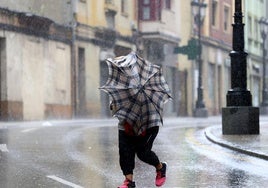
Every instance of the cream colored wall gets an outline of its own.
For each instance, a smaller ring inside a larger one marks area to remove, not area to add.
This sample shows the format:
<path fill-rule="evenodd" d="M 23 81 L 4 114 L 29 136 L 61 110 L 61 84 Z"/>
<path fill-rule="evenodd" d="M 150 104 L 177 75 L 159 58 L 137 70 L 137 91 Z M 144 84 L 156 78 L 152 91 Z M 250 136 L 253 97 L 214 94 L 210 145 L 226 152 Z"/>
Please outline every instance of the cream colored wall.
<path fill-rule="evenodd" d="M 23 104 L 23 120 L 38 120 L 44 118 L 45 104 L 53 104 L 70 105 L 70 50 L 69 46 L 58 42 L 45 40 L 40 38 L 24 35 L 6 31 L 1 37 L 5 37 L 7 46 L 7 89 L 6 100 L 11 101 L 21 101 Z"/>
<path fill-rule="evenodd" d="M 188 60 L 188 59 L 187 55 L 179 54 L 178 57 L 179 70 L 182 71 L 187 70 L 188 75 L 187 78 L 187 88 L 188 98 L 187 105 L 188 113 L 191 117 L 192 113 L 192 110 L 195 103 L 194 94 L 197 88 L 194 88 L 194 74 L 193 70 L 194 66 L 194 61 Z M 181 13 L 179 14 L 180 20 L 178 20 L 178 25 L 182 26 L 180 29 L 179 35 L 181 40 L 179 44 L 179 46 L 185 46 L 188 44 L 188 40 L 191 38 L 192 34 L 192 28 L 191 11 L 184 11 L 187 10 L 191 10 L 191 1 L 189 0 L 185 0 L 185 2 L 179 4 L 181 10 L 176 12 Z M 175 1 L 178 3 L 181 1 Z"/>
<path fill-rule="evenodd" d="M 46 82 L 44 83 L 45 93 L 45 103 L 52 104 L 70 105 L 71 98 L 70 89 L 71 91 L 70 84 L 71 75 L 70 58 L 70 46 L 62 43 L 52 41 L 48 41 L 48 42 L 44 44 L 43 49 L 45 53 L 43 59 L 44 57 L 45 66 L 44 64 L 45 78 Z"/>
<path fill-rule="evenodd" d="M 211 19 L 209 14 L 209 10 L 211 10 L 211 7 L 208 6 L 211 6 L 210 0 L 204 0 L 204 3 L 208 4 L 207 5 L 205 16 L 205 17 L 202 28 L 203 32 L 203 34 L 201 35 L 206 36 L 210 36 L 210 24 L 209 26 L 210 22 L 210 18 Z"/>
<path fill-rule="evenodd" d="M 100 86 L 100 65 L 99 57 L 100 49 L 95 46 L 91 44 L 88 44 L 86 50 L 86 87 L 87 91 L 86 92 L 87 104 L 87 108 L 89 111 L 91 116 L 99 116 L 100 114 L 100 90 L 98 89 Z"/>
<path fill-rule="evenodd" d="M 23 116 L 25 120 L 29 120 L 42 119 L 44 115 L 44 86 L 43 88 L 44 80 L 44 73 L 43 69 L 44 65 L 42 47 L 35 38 L 29 38 L 24 38 L 22 49 L 22 88 L 23 110 Z M 8 62 L 11 63 L 13 62 Z"/>
<path fill-rule="evenodd" d="M 217 85 L 217 80 L 216 67 L 217 67 L 215 63 L 217 62 L 217 56 L 218 50 L 219 49 L 206 47 L 205 49 L 204 49 L 206 53 L 203 53 L 203 62 L 206 62 L 204 63 L 203 64 L 203 75 L 202 73 L 203 81 L 203 88 L 207 88 L 203 90 L 203 94 L 204 100 L 206 107 L 209 111 L 217 104 L 216 101 L 218 91 L 215 90 L 216 88 L 216 87 L 214 88 L 214 93 L 215 97 L 211 98 L 210 99 L 209 92 L 209 88 L 208 81 L 210 76 L 209 73 L 209 65 L 210 63 L 214 64 L 214 69 L 215 79 L 213 80 L 214 84 L 214 86 L 218 86 Z"/>
<path fill-rule="evenodd" d="M 125 36 L 129 36 L 132 35 L 131 26 L 133 23 L 137 29 L 137 24 L 135 20 L 135 12 L 134 14 L 135 8 L 135 1 L 127 1 L 127 8 L 128 6 L 127 14 L 123 13 L 122 14 L 120 9 L 119 9 L 121 6 L 121 1 L 115 1 L 115 6 L 118 7 L 118 12 L 115 17 L 115 27 L 117 31 L 121 33 L 121 34 Z"/>
<path fill-rule="evenodd" d="M 6 75 L 7 75 L 6 79 L 7 87 L 4 91 L 7 93 L 2 95 L 5 97 L 5 100 L 18 101 L 22 101 L 22 96 L 23 82 L 22 77 L 23 73 L 22 69 L 23 67 L 23 63 L 22 56 L 24 47 L 23 46 L 23 40 L 21 35 L 6 31 L 2 33 L 4 34 L 0 37 L 5 37 L 6 39 L 6 49 L 7 57 L 6 55 L 7 60 L 6 69 Z"/>
<path fill-rule="evenodd" d="M 84 24 L 89 25 L 93 27 L 103 27 L 107 25 L 106 23 L 105 16 L 104 2 L 106 0 L 97 0 L 99 1 L 91 0 L 87 0 L 86 3 L 84 3 L 78 2 L 77 7 L 78 8 L 77 15 L 77 21 Z"/>
<path fill-rule="evenodd" d="M 134 24 L 137 26 L 135 15 L 135 1 L 127 1 L 128 5 L 127 4 L 128 9 L 127 14 L 122 14 L 120 9 L 121 5 L 121 1 L 117 0 L 115 0 L 113 4 L 109 5 L 105 4 L 105 0 L 91 1 L 87 0 L 86 3 L 78 2 L 77 6 L 78 8 L 77 17 L 77 21 L 84 24 L 89 25 L 93 27 L 107 27 L 107 24 L 105 16 L 105 11 L 109 8 L 116 11 L 115 18 L 115 29 L 123 35 L 128 36 L 132 34 L 131 31 L 131 25 L 133 20 L 134 20 Z"/>

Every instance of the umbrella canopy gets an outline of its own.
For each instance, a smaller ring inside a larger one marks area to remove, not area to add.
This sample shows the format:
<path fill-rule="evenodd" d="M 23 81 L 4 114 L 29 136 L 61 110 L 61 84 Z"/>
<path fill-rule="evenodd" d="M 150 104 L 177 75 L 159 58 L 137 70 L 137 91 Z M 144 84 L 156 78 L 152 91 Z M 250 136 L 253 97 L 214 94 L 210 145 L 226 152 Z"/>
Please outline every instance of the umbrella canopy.
<path fill-rule="evenodd" d="M 133 128 L 134 132 L 138 135 L 140 134 L 149 127 L 158 126 L 162 124 L 162 120 L 163 104 L 167 102 L 171 97 L 169 88 L 162 74 L 162 69 L 158 66 L 146 61 L 133 52 L 128 55 L 112 59 L 107 59 L 107 62 L 109 70 L 109 76 L 105 85 L 99 88 L 108 93 L 111 97 L 117 109 L 113 114 L 119 119 L 127 121 Z"/>

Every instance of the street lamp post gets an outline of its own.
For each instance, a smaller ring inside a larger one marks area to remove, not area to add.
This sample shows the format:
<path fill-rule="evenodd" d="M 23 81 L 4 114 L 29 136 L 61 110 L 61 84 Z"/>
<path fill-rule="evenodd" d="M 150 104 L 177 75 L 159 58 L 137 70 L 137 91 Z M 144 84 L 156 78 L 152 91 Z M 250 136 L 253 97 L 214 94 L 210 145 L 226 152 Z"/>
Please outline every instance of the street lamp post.
<path fill-rule="evenodd" d="M 191 2 L 192 10 L 192 11 L 194 18 L 195 23 L 198 27 L 198 52 L 197 56 L 198 70 L 198 86 L 197 90 L 198 96 L 196 103 L 196 107 L 194 111 L 194 116 L 197 117 L 207 117 L 208 115 L 208 113 L 203 100 L 203 96 L 202 77 L 202 61 L 201 56 L 202 52 L 201 39 L 201 27 L 202 27 L 206 11 L 207 4 L 200 0 L 195 0 Z"/>
<path fill-rule="evenodd" d="M 263 18 L 261 18 L 259 22 L 260 26 L 261 35 L 263 42 L 262 46 L 263 50 L 263 76 L 262 81 L 263 79 L 262 97 L 261 109 L 260 110 L 261 114 L 267 114 L 268 112 L 268 92 L 266 86 L 266 52 L 265 44 L 267 36 L 268 30 L 268 23 L 267 19 Z"/>
<path fill-rule="evenodd" d="M 247 54 L 244 50 L 244 29 L 242 9 L 242 5 L 241 0 L 235 0 L 235 8 L 233 30 L 233 49 L 230 53 L 231 61 L 231 88 L 228 92 L 226 97 L 227 101 L 227 107 L 222 108 L 222 130 L 223 134 L 228 135 L 256 134 L 259 134 L 259 107 L 252 107 L 252 96 L 249 90 L 247 90 Z"/>

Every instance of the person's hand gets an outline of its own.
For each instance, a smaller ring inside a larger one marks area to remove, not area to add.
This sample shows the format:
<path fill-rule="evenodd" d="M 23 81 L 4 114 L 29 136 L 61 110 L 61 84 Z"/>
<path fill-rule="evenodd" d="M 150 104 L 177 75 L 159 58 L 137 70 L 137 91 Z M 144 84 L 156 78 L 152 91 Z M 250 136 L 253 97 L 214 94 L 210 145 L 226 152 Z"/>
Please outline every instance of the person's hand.
<path fill-rule="evenodd" d="M 117 108 L 114 102 L 112 101 L 110 104 L 110 110 L 114 113 L 117 109 Z"/>
<path fill-rule="evenodd" d="M 111 111 L 112 109 L 113 111 L 113 102 L 111 102 L 109 106 Z"/>

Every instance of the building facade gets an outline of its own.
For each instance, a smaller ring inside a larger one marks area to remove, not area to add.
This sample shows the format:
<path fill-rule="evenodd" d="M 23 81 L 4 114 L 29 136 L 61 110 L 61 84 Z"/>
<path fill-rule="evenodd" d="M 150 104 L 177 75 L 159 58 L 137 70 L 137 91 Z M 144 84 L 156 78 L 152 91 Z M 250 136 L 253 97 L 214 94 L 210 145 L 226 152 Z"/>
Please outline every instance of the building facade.
<path fill-rule="evenodd" d="M 177 116 L 179 114 L 179 110 L 181 110 L 180 105 L 182 101 L 179 95 L 179 79 L 178 62 L 177 55 L 173 53 L 175 46 L 177 46 L 180 40 L 180 26 L 179 21 L 180 15 L 178 10 L 180 10 L 181 2 L 172 0 L 150 0 L 152 1 L 144 0 L 138 0 L 138 23 L 139 39 L 141 43 L 140 47 L 139 52 L 143 57 L 153 63 L 161 66 L 164 72 L 164 74 L 171 90 L 172 91 L 173 101 L 167 104 L 164 111 L 166 114 L 171 115 Z"/>
<path fill-rule="evenodd" d="M 0 42 L 1 52 L 0 56 L 1 70 L 1 96 L 0 94 L 1 119 L 6 120 L 31 120 L 47 118 L 58 116 L 58 117 L 67 118 L 71 117 L 70 94 L 70 64 L 70 30 L 62 25 L 58 24 L 47 18 L 36 15 L 7 8 L 0 8 Z"/>
<path fill-rule="evenodd" d="M 263 64 L 262 59 L 263 53 L 262 44 L 263 42 L 261 37 L 259 21 L 261 18 L 266 16 L 267 8 L 265 5 L 266 1 L 260 0 L 255 1 L 245 0 L 244 10 L 245 14 L 244 18 L 245 28 L 245 50 L 248 54 L 248 68 L 247 66 L 248 74 L 248 87 L 251 92 L 252 96 L 252 100 L 253 106 L 258 106 L 261 104 L 262 94 L 262 83 L 263 79 L 262 75 L 263 71 Z"/>
<path fill-rule="evenodd" d="M 197 84 L 195 84 L 194 75 L 194 64 L 192 60 L 189 60 L 187 55 L 183 54 L 178 54 L 178 59 L 179 81 L 179 116 L 192 116 L 194 107 L 194 104 L 196 100 L 196 95 L 195 97 L 194 93 L 197 88 Z M 187 0 L 180 4 L 180 8 L 179 13 L 180 13 L 179 18 L 177 23 L 181 26 L 183 25 L 183 27 L 180 27 L 179 33 L 180 39 L 180 43 L 179 41 L 178 46 L 187 46 L 189 41 L 193 36 L 193 22 L 191 8 L 191 0 Z M 185 11 L 185 10 L 189 10 L 190 11 Z"/>
<path fill-rule="evenodd" d="M 210 115 L 217 115 L 221 113 L 221 109 L 226 103 L 226 98 L 227 90 L 230 89 L 230 59 L 229 54 L 232 48 L 232 30 L 233 4 L 233 0 L 206 0 L 208 10 L 207 11 L 207 15 L 204 22 L 204 28 L 203 47 L 203 51 L 202 49 L 204 66 L 203 67 L 203 73 L 204 77 L 203 86 L 205 90 L 204 95 L 204 101 Z"/>
<path fill-rule="evenodd" d="M 187 74 L 187 89 L 183 90 L 187 92 L 187 113 L 191 116 L 196 108 L 196 104 L 198 96 L 198 90 L 199 74 L 202 80 L 201 85 L 203 92 L 203 101 L 206 109 L 209 115 L 217 115 L 221 113 L 221 107 L 225 105 L 226 101 L 226 94 L 228 89 L 230 89 L 230 59 L 229 54 L 231 50 L 232 40 L 232 29 L 231 24 L 233 9 L 232 0 L 220 1 L 215 0 L 193 1 L 188 0 L 187 3 L 183 4 L 184 10 L 187 9 L 190 11 L 182 11 L 181 20 L 185 27 L 181 32 L 182 40 L 182 46 L 186 46 L 192 38 L 198 40 L 199 28 L 201 33 L 200 39 L 201 43 L 201 62 L 202 66 L 200 75 L 199 73 L 199 63 L 197 59 L 193 60 L 187 59 L 187 56 L 179 54 L 179 70 L 185 70 Z M 196 21 L 197 17 L 194 16 L 191 10 L 194 7 L 190 6 L 192 2 L 197 2 L 206 4 L 205 15 L 200 28 Z"/>
<path fill-rule="evenodd" d="M 193 38 L 197 39 L 197 29 L 191 9 L 191 0 L 180 1 L 174 0 L 101 0 L 97 1 L 83 0 L 64 0 L 60 1 L 44 0 L 35 1 L 35 0 L 16 1 L 3 0 L 0 5 L 0 31 L 1 93 L 0 98 L 1 120 L 33 120 L 53 118 L 72 118 L 107 117 L 111 115 L 108 107 L 110 98 L 98 89 L 107 79 L 108 70 L 105 59 L 128 54 L 133 50 L 145 59 L 162 67 L 167 81 L 172 91 L 173 100 L 165 106 L 165 115 L 172 116 L 192 116 L 197 98 L 198 64 L 196 60 L 189 60 L 186 55 L 173 53 L 176 46 L 185 46 Z M 209 115 L 217 115 L 221 113 L 221 108 L 226 102 L 226 94 L 230 86 L 230 59 L 229 54 L 232 47 L 232 29 L 234 6 L 233 0 L 203 0 L 207 5 L 205 18 L 201 30 L 202 58 L 202 83 L 204 95 L 204 102 Z M 248 74 L 249 86 L 253 94 L 253 105 L 259 105 L 261 94 L 262 73 L 261 54 L 261 39 L 258 31 L 257 20 L 265 14 L 267 7 L 263 4 L 267 1 L 260 0 L 256 3 L 245 0 L 245 14 L 246 49 L 249 53 Z"/>

